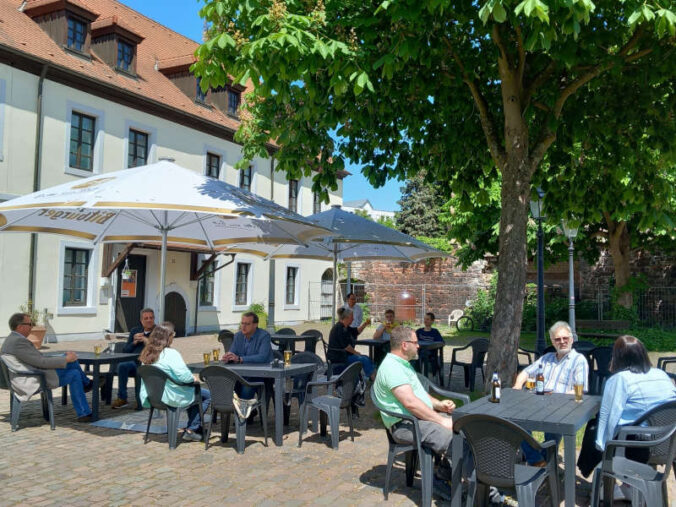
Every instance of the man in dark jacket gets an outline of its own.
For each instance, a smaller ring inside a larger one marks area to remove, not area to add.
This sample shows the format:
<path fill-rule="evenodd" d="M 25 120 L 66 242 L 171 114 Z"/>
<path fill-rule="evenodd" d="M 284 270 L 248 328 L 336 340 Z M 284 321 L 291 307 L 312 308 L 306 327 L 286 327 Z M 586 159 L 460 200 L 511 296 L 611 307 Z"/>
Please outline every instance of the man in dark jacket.
<path fill-rule="evenodd" d="M 3 343 L 0 353 L 13 367 L 19 370 L 39 370 L 44 371 L 48 389 L 68 385 L 70 389 L 72 402 L 79 422 L 91 422 L 91 409 L 84 394 L 92 389 L 92 381 L 85 375 L 77 361 L 77 355 L 70 350 L 63 355 L 51 357 L 44 357 L 27 338 L 33 326 L 30 315 L 23 313 L 16 313 L 11 316 L 9 320 L 10 333 Z M 26 401 L 40 389 L 39 378 L 10 373 L 12 387 L 20 401 Z"/>
<path fill-rule="evenodd" d="M 154 315 L 153 309 L 149 308 L 144 308 L 140 313 L 140 321 L 141 325 L 131 329 L 129 336 L 123 350 L 126 353 L 140 353 L 145 346 L 151 333 L 155 326 Z M 125 407 L 129 405 L 128 401 L 127 386 L 128 380 L 130 376 L 136 376 L 138 363 L 135 361 L 120 362 L 117 367 L 118 379 L 118 398 L 111 403 L 111 408 L 116 409 Z"/>

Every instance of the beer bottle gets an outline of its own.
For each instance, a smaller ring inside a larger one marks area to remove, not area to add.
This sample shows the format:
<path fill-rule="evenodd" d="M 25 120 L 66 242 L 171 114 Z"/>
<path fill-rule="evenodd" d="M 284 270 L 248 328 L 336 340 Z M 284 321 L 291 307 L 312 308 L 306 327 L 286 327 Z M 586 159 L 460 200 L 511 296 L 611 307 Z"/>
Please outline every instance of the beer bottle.
<path fill-rule="evenodd" d="M 492 378 L 491 395 L 489 401 L 493 403 L 500 403 L 501 393 L 501 384 L 497 372 L 494 372 Z"/>
<path fill-rule="evenodd" d="M 539 366 L 539 369 L 536 378 L 536 394 L 539 395 L 544 395 L 544 389 L 545 381 L 543 371 L 543 367 L 542 362 Z"/>

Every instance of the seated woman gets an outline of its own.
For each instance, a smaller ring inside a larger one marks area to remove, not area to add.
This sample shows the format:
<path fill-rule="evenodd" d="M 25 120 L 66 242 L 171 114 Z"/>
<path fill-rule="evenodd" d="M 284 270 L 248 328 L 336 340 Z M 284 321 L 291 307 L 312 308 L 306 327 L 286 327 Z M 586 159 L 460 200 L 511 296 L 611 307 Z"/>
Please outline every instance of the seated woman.
<path fill-rule="evenodd" d="M 614 344 L 611 365 L 611 374 L 605 385 L 600 410 L 598 417 L 587 425 L 577 466 L 586 478 L 601 460 L 607 441 L 612 439 L 620 426 L 631 424 L 653 408 L 676 399 L 676 386 L 664 371 L 652 367 L 648 354 L 642 342 L 633 336 L 623 335 L 618 338 Z M 641 461 L 640 449 L 627 449 L 627 457 Z"/>
<path fill-rule="evenodd" d="M 349 363 L 360 362 L 366 375 L 373 381 L 375 378 L 375 367 L 370 359 L 366 356 L 361 354 L 354 349 L 354 343 L 352 335 L 349 328 L 353 320 L 353 313 L 351 309 L 342 307 L 339 311 L 339 320 L 331 330 L 329 337 L 329 348 L 327 354 L 327 360 L 336 363 Z"/>
<path fill-rule="evenodd" d="M 143 365 L 152 365 L 164 371 L 174 381 L 180 383 L 199 382 L 199 376 L 191 373 L 178 350 L 170 348 L 174 335 L 173 326 L 169 323 L 165 323 L 154 328 L 148 339 L 148 343 L 141 352 L 139 359 Z M 194 401 L 195 395 L 193 387 L 177 385 L 167 381 L 161 402 L 173 407 L 186 407 Z M 199 417 L 199 409 L 195 404 L 187 408 L 188 423 L 182 438 L 187 440 L 198 441 L 202 440 L 202 422 Z M 202 403 L 203 412 L 206 413 L 210 402 L 210 392 L 206 389 L 201 389 Z M 140 391 L 140 399 L 143 406 L 149 409 L 148 396 L 145 386 L 142 381 Z"/>

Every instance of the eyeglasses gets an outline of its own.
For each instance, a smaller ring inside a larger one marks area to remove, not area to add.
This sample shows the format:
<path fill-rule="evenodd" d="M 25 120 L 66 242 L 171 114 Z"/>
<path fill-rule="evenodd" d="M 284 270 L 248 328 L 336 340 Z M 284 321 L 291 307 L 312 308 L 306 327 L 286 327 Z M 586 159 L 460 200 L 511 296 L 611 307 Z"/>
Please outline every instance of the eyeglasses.
<path fill-rule="evenodd" d="M 18 325 L 26 325 L 32 327 L 34 327 L 35 324 L 32 322 L 23 322 Z"/>
<path fill-rule="evenodd" d="M 415 345 L 416 346 L 420 346 L 419 341 L 417 341 L 407 340 L 403 342 L 407 343 L 411 343 Z"/>
<path fill-rule="evenodd" d="M 568 341 L 573 337 L 569 336 L 561 336 L 563 337 L 553 338 L 552 341 L 555 342 L 564 342 Z"/>

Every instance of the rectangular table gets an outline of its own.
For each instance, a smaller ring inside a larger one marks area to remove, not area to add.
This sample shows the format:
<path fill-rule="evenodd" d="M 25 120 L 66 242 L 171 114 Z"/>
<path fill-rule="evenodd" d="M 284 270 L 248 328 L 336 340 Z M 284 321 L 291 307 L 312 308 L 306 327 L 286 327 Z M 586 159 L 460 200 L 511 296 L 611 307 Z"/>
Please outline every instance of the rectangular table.
<path fill-rule="evenodd" d="M 275 428 L 274 441 L 277 446 L 283 446 L 283 396 L 285 388 L 285 379 L 292 376 L 304 374 L 316 371 L 316 364 L 291 364 L 290 366 L 279 368 L 275 368 L 268 364 L 228 364 L 227 363 L 210 363 L 210 365 L 216 364 L 230 369 L 243 377 L 252 378 L 270 378 L 274 379 L 274 394 Z M 202 363 L 192 363 L 187 365 L 193 372 L 198 373 L 206 366 Z"/>
<path fill-rule="evenodd" d="M 132 361 L 137 360 L 139 353 L 109 353 L 103 352 L 97 355 L 92 352 L 76 351 L 75 352 L 81 365 L 91 365 L 93 370 L 92 373 L 93 377 L 92 400 L 92 421 L 97 421 L 99 418 L 99 401 L 100 399 L 99 388 L 100 366 L 106 364 L 112 366 L 121 362 Z"/>
<path fill-rule="evenodd" d="M 313 339 L 314 338 L 311 336 L 291 335 L 279 334 L 271 334 L 271 342 L 279 346 L 279 350 L 283 351 L 291 347 L 291 344 L 297 342 L 304 342 L 309 339 Z M 295 346 L 294 344 L 293 350 L 295 350 Z"/>
<path fill-rule="evenodd" d="M 600 396 L 585 395 L 583 401 L 579 403 L 575 402 L 574 395 L 553 393 L 540 396 L 530 392 L 506 388 L 502 389 L 501 403 L 490 403 L 487 396 L 454 410 L 453 416 L 456 421 L 464 415 L 475 414 L 483 414 L 501 417 L 509 420 L 530 431 L 544 431 L 563 435 L 564 445 L 565 475 L 564 483 L 565 487 L 564 495 L 566 507 L 575 507 L 576 449 L 576 432 L 600 410 Z M 461 489 L 460 484 L 462 473 L 462 466 L 454 466 L 452 484 L 452 507 L 459 507 L 461 500 Z M 461 463 L 463 450 L 463 438 L 454 438 L 452 444 L 452 463 Z"/>

